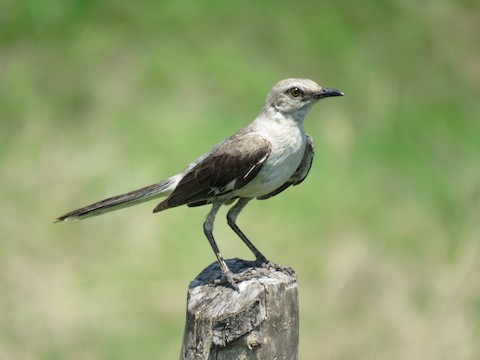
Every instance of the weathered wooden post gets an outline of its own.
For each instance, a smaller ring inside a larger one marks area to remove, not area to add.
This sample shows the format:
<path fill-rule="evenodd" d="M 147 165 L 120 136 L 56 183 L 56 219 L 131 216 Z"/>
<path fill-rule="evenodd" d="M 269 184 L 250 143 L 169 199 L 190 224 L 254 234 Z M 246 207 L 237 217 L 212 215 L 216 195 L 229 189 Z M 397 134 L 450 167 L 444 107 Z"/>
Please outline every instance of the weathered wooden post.
<path fill-rule="evenodd" d="M 190 283 L 188 291 L 186 323 L 180 360 L 215 360 L 283 359 L 287 360 L 298 359 L 299 316 L 297 283 L 294 271 L 288 267 L 274 266 L 267 268 L 255 267 L 254 262 L 237 259 L 226 260 L 229 267 L 239 279 L 238 284 L 239 290 L 235 290 L 226 284 L 218 284 L 222 274 L 217 262 L 207 267 Z"/>

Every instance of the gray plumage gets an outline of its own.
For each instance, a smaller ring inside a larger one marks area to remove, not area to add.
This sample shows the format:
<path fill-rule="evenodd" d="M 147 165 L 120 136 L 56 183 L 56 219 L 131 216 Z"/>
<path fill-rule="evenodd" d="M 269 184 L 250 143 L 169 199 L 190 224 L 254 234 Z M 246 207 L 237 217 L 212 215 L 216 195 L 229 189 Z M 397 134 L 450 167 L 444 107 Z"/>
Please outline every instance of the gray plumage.
<path fill-rule="evenodd" d="M 63 221 L 87 218 L 161 197 L 167 197 L 155 207 L 154 212 L 158 212 L 181 205 L 194 206 L 213 204 L 204 224 L 204 231 L 229 282 L 234 286 L 233 276 L 224 261 L 213 238 L 213 225 L 216 214 L 221 205 L 229 204 L 238 199 L 237 203 L 230 209 L 227 216 L 228 224 L 245 243 L 255 255 L 259 263 L 269 263 L 266 259 L 252 244 L 236 224 L 236 218 L 245 205 L 253 198 L 264 200 L 280 193 L 289 187 L 300 184 L 307 176 L 312 165 L 314 154 L 314 144 L 312 138 L 304 133 L 303 121 L 306 115 L 314 104 L 321 98 L 344 95 L 339 90 L 321 87 L 309 79 L 285 79 L 276 84 L 267 96 L 263 109 L 257 118 L 250 124 L 222 142 L 187 166 L 182 172 L 158 183 L 100 201 L 70 212 L 57 218 L 57 221 Z"/>

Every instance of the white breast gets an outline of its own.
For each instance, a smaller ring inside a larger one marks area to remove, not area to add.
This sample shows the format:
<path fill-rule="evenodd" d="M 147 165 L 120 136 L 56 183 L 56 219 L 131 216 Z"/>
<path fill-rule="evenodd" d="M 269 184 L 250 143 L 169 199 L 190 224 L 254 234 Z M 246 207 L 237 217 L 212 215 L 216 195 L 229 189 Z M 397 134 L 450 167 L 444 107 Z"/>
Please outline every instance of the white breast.
<path fill-rule="evenodd" d="M 271 143 L 272 149 L 269 157 L 257 176 L 248 184 L 242 188 L 235 191 L 235 196 L 246 197 L 256 197 L 265 195 L 275 190 L 285 183 L 294 173 L 300 164 L 304 154 L 306 143 L 306 139 L 303 124 L 292 120 L 288 121 L 285 120 L 281 122 L 271 122 L 262 123 L 256 130 L 257 133 L 265 138 Z"/>

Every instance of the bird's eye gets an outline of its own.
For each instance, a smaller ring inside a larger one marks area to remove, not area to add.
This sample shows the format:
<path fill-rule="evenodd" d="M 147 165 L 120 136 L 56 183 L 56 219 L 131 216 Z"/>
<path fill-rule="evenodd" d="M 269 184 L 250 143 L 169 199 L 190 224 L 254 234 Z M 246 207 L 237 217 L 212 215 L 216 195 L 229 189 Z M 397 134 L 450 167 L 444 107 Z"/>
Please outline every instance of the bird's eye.
<path fill-rule="evenodd" d="M 302 95 L 303 95 L 303 91 L 296 87 L 292 87 L 294 88 L 289 89 L 288 92 L 293 98 L 296 98 Z"/>

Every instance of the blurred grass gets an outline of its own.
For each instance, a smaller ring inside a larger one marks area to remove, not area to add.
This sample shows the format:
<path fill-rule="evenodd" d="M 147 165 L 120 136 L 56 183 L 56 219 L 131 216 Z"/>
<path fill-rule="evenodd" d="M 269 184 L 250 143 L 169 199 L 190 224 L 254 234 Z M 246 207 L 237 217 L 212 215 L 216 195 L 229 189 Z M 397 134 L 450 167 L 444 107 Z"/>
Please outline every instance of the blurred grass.
<path fill-rule="evenodd" d="M 125 359 L 178 358 L 183 328 L 187 282 L 215 258 L 200 230 L 207 208 L 177 209 L 153 217 L 153 202 L 84 222 L 50 225 L 55 216 L 92 201 L 158 181 L 182 169 L 188 162 L 253 119 L 261 107 L 266 93 L 275 82 L 285 77 L 306 77 L 344 91 L 347 97 L 321 102 L 308 117 L 305 128 L 316 139 L 317 159 L 307 182 L 269 201 L 252 203 L 239 220 L 258 247 L 274 261 L 294 267 L 299 277 L 301 301 L 301 359 L 477 359 L 480 355 L 480 286 L 475 274 L 479 274 L 480 146 L 480 23 L 478 2 L 445 0 L 433 2 L 394 1 L 336 2 L 226 2 L 148 1 L 132 2 L 60 0 L 4 2 L 0 16 L 0 176 L 2 203 L 0 207 L 0 359 Z M 220 220 L 215 231 L 225 256 L 251 257 L 238 240 Z"/>

